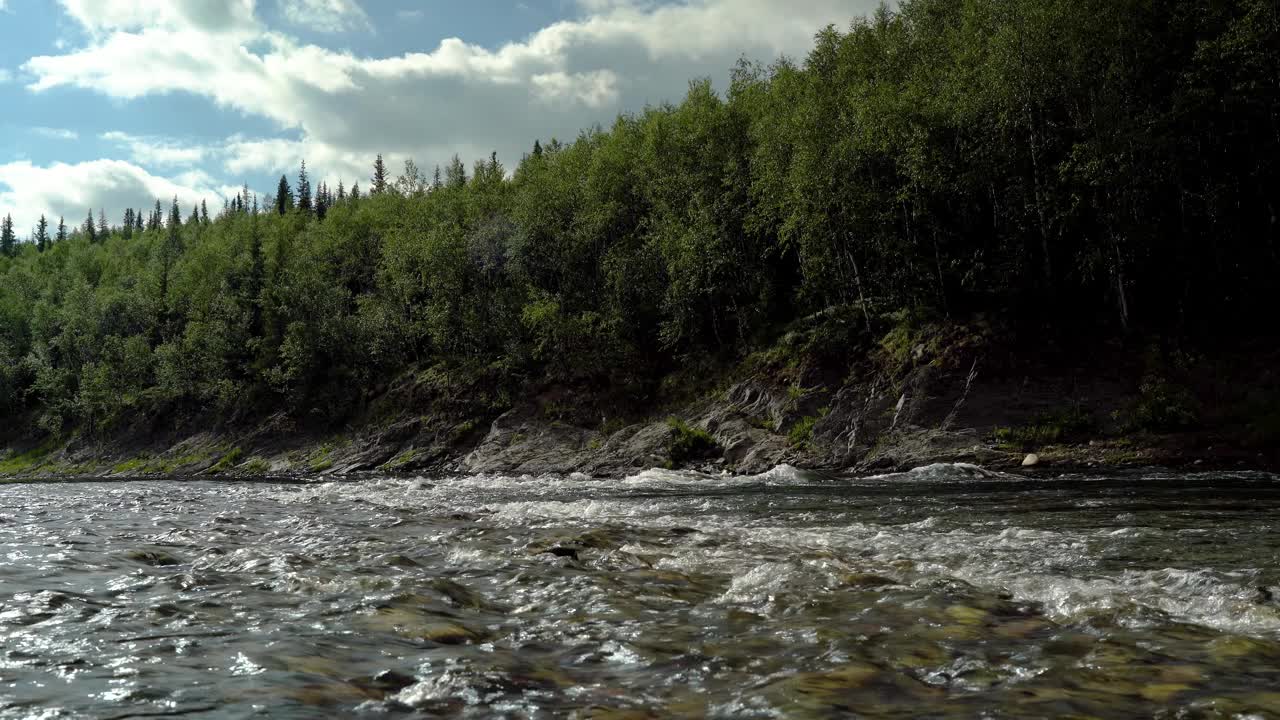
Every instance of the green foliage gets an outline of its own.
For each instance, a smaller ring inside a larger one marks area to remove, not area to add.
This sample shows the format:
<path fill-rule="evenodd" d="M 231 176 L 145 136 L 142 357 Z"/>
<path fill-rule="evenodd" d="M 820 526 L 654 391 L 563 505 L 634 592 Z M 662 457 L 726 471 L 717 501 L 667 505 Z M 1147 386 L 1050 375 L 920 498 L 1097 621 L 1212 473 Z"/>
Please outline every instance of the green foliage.
<path fill-rule="evenodd" d="M 1081 407 L 1073 405 L 1067 408 L 1041 414 L 1032 422 L 1023 426 L 1011 428 L 1006 427 L 998 428 L 994 431 L 995 438 L 1002 446 L 1024 450 L 1031 450 L 1059 443 L 1084 441 L 1097 431 L 1097 420 Z"/>
<path fill-rule="evenodd" d="M 1128 430 L 1159 432 L 1169 432 L 1193 429 L 1199 424 L 1199 412 L 1195 398 L 1187 388 L 1178 385 L 1161 376 L 1149 375 L 1141 382 L 1138 398 L 1131 408 L 1119 416 L 1124 426 Z"/>
<path fill-rule="evenodd" d="M 691 460 L 704 459 L 717 452 L 717 444 L 713 436 L 706 431 L 689 425 L 681 419 L 673 417 L 666 421 L 670 429 L 669 446 L 669 457 L 673 464 L 680 464 Z"/>
<path fill-rule="evenodd" d="M 270 464 L 265 459 L 258 457 L 252 457 L 244 464 L 243 469 L 245 474 L 251 476 L 259 476 L 264 475 L 269 472 L 271 468 Z"/>
<path fill-rule="evenodd" d="M 111 228 L 91 214 L 80 228 L 22 244 L 5 222 L 0 236 L 0 419 L 26 431 L 103 435 L 145 423 L 232 420 L 282 409 L 307 422 L 331 427 L 361 412 L 391 380 L 432 367 L 452 378 L 435 395 L 496 410 L 530 382 L 545 380 L 588 388 L 663 388 L 663 377 L 695 375 L 691 365 L 733 362 L 785 335 L 777 350 L 755 358 L 766 367 L 796 370 L 802 357 L 843 358 L 878 339 L 881 361 L 894 374 L 934 360 L 950 318 L 995 310 L 1032 329 L 1078 323 L 1091 330 L 1236 331 L 1267 327 L 1279 260 L 1275 200 L 1280 194 L 1280 12 L 1273 1 L 1118 3 L 1107 0 L 910 0 L 847 26 L 820 30 L 805 61 L 739 65 L 725 94 L 697 80 L 679 103 L 655 105 L 564 141 L 541 142 L 509 172 L 494 155 L 469 168 L 457 157 L 433 183 L 410 162 L 395 182 L 377 162 L 371 194 L 333 195 L 299 173 L 297 188 L 283 175 L 270 202 L 238 194 L 217 219 L 174 205 L 126 213 L 129 228 Z M 1132 422 L 1145 427 L 1185 427 L 1196 409 L 1169 386 L 1146 387 Z"/>
<path fill-rule="evenodd" d="M 794 424 L 788 433 L 788 441 L 794 447 L 801 448 L 810 446 L 812 442 L 813 430 L 818 418 L 811 416 L 806 416 Z"/>
<path fill-rule="evenodd" d="M 218 474 L 229 471 L 234 468 L 243 456 L 243 452 L 241 448 L 235 447 L 223 455 L 208 471 L 212 474 Z"/>

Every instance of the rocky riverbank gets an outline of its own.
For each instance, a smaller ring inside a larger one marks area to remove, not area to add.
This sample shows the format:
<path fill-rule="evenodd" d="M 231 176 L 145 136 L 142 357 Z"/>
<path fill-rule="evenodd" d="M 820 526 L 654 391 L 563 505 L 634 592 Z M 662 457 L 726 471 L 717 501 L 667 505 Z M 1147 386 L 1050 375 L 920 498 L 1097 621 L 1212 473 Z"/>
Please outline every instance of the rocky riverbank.
<path fill-rule="evenodd" d="M 1126 362 L 1122 353 L 1100 354 L 1077 366 L 1030 363 L 987 346 L 970 347 L 913 346 L 911 364 L 897 373 L 886 372 L 884 360 L 834 380 L 824 363 L 753 359 L 734 368 L 740 379 L 714 384 L 685 401 L 611 420 L 589 396 L 575 397 L 571 388 L 550 386 L 520 402 L 482 412 L 455 402 L 451 407 L 392 388 L 386 394 L 395 411 L 330 432 L 306 431 L 281 414 L 247 427 L 190 427 L 126 434 L 113 439 L 15 442 L 0 457 L 0 476 L 14 478 L 117 477 L 181 475 L 272 476 L 347 476 L 361 473 L 584 474 L 616 477 L 655 467 L 687 468 L 710 473 L 758 474 L 782 464 L 841 473 L 870 473 L 905 469 L 940 462 L 961 462 L 1036 473 L 1104 467 L 1153 466 L 1265 469 L 1279 467 L 1274 407 L 1256 403 L 1260 388 L 1273 387 L 1264 355 L 1249 354 L 1200 360 L 1191 371 L 1153 373 L 1150 359 Z M 1263 381 L 1252 385 L 1239 381 L 1247 373 Z"/>

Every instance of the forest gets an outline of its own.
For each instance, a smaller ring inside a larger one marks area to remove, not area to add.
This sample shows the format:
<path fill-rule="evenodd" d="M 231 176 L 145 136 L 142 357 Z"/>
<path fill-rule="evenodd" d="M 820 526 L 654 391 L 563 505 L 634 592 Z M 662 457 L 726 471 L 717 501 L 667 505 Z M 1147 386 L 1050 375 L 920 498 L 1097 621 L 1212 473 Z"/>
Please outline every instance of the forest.
<path fill-rule="evenodd" d="M 0 422 L 33 435 L 106 433 L 142 418 L 201 418 L 233 422 L 281 410 L 321 422 L 342 423 L 396 377 L 443 367 L 464 368 L 511 392 L 548 380 L 580 388 L 648 388 L 693 357 L 738 358 L 773 344 L 801 317 L 842 317 L 851 335 L 881 336 L 904 316 L 952 319 L 996 315 L 1019 337 L 1175 337 L 1211 345 L 1274 333 L 1280 250 L 1280 7 L 1272 0 L 909 0 L 845 27 L 820 29 L 808 57 L 738 65 L 726 90 L 695 79 L 682 100 L 626 114 L 572 138 L 530 140 L 528 154 L 427 171 L 370 158 L 372 177 L 314 189 L 305 164 L 265 198 L 250 193 L 193 207 L 147 197 L 121 217 L 46 218 L 30 238 L 18 238 L 8 218 L 0 229 Z"/>

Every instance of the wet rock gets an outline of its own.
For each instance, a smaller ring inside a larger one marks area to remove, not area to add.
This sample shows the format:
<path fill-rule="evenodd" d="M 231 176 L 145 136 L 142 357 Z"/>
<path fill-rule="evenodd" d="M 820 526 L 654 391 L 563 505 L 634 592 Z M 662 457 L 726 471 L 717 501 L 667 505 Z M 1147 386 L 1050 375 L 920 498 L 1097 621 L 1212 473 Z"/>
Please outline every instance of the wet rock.
<path fill-rule="evenodd" d="M 454 606 L 474 610 L 484 610 L 492 612 L 502 612 L 503 609 L 492 603 L 479 593 L 457 582 L 441 578 L 432 581 L 431 587 L 446 597 Z"/>
<path fill-rule="evenodd" d="M 549 548 L 542 552 L 545 554 L 550 554 L 559 557 L 566 557 L 575 560 L 579 560 L 579 550 L 576 548 L 565 546 L 561 546 L 557 545 Z"/>
<path fill-rule="evenodd" d="M 416 683 L 415 677 L 392 670 L 385 670 L 370 678 L 353 681 L 356 686 L 388 694 L 397 692 Z"/>
<path fill-rule="evenodd" d="M 1041 459 L 1039 455 L 1034 453 L 1030 453 L 1025 456 L 1022 462 L 1022 467 L 1033 467 L 1038 465 L 1041 463 Z"/>
<path fill-rule="evenodd" d="M 479 641 L 482 637 L 480 633 L 454 623 L 432 623 L 422 628 L 416 635 L 419 639 L 443 645 L 459 645 L 468 644 Z"/>
<path fill-rule="evenodd" d="M 139 550 L 127 551 L 124 555 L 126 559 L 156 567 L 178 565 L 183 562 L 174 556 L 166 552 L 158 550 Z"/>
<path fill-rule="evenodd" d="M 841 579 L 842 584 L 846 586 L 867 589 L 871 589 L 901 584 L 892 578 L 866 573 L 855 572 L 845 574 Z"/>
<path fill-rule="evenodd" d="M 383 561 L 386 565 L 393 567 L 408 568 L 419 567 L 419 563 L 406 556 L 399 554 L 393 554 L 384 556 Z"/>

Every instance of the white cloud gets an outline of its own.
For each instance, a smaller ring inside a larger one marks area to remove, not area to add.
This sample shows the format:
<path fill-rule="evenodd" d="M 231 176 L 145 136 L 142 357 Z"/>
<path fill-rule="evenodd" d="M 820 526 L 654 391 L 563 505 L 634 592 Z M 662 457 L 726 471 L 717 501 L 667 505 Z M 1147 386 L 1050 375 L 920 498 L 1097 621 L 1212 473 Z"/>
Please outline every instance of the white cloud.
<path fill-rule="evenodd" d="M 147 28 L 192 29 L 210 33 L 221 33 L 251 31 L 257 24 L 254 15 L 256 0 L 58 0 L 67 14 L 91 33 L 134 30 Z"/>
<path fill-rule="evenodd" d="M 39 167 L 26 160 L 0 165 L 0 207 L 11 208 L 16 228 L 23 229 L 34 226 L 39 215 L 43 213 L 54 219 L 62 215 L 72 227 L 82 221 L 89 210 L 103 209 L 112 224 L 120 223 L 125 207 L 150 207 L 157 198 L 167 207 L 172 198 L 177 197 L 185 215 L 193 205 L 205 199 L 212 205 L 222 197 L 220 190 L 209 183 L 207 176 L 187 177 L 188 182 L 157 176 L 126 161 L 102 159 L 73 164 L 59 163 Z"/>
<path fill-rule="evenodd" d="M 45 127 L 33 127 L 29 130 L 34 134 L 49 139 L 73 141 L 79 139 L 78 133 L 69 129 Z"/>
<path fill-rule="evenodd" d="M 311 45 L 266 27 L 255 13 L 255 0 L 216 3 L 209 0 L 60 0 L 69 15 L 89 31 L 89 40 L 73 50 L 32 58 L 22 68 L 34 78 L 27 87 L 37 92 L 59 87 L 79 87 L 122 99 L 165 93 L 195 93 L 223 107 L 271 120 L 297 138 L 291 140 L 233 137 L 225 146 L 196 157 L 193 149 L 144 147 L 121 138 L 137 163 L 163 166 L 218 161 L 232 174 L 260 171 L 295 173 L 300 158 L 317 172 L 366 182 L 372 155 L 382 151 L 391 163 L 412 155 L 427 169 L 457 153 L 469 162 L 495 151 L 511 166 L 536 138 L 573 138 L 581 128 L 610 121 L 616 112 L 681 98 L 691 77 L 723 78 L 741 55 L 769 61 L 780 54 L 804 56 L 815 32 L 830 22 L 844 27 L 854 16 L 874 10 L 880 0 L 692 0 L 664 6 L 645 0 L 577 0 L 583 16 L 547 26 L 521 41 L 490 49 L 450 37 L 431 50 L 388 57 L 365 57 Z M 360 9 L 350 0 L 282 0 L 282 7 L 319 7 L 349 18 Z"/>
<path fill-rule="evenodd" d="M 282 14 L 290 23 L 321 32 L 334 33 L 357 29 L 373 29 L 368 17 L 355 0 L 278 0 Z"/>
<path fill-rule="evenodd" d="M 132 158 L 136 162 L 146 166 L 177 167 L 190 166 L 202 162 L 210 153 L 209 148 L 198 144 L 185 144 L 169 139 L 137 136 L 117 131 L 102 133 L 101 139 L 117 144 L 128 149 Z"/>

